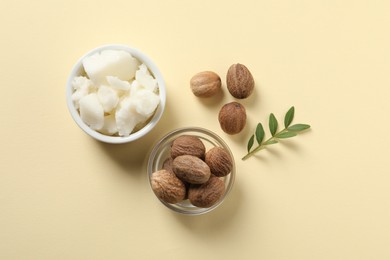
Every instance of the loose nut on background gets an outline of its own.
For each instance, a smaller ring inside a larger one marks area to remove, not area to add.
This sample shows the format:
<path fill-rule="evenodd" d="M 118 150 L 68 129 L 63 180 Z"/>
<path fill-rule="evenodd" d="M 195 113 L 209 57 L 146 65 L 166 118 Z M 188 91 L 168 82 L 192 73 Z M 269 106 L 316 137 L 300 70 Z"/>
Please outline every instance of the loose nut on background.
<path fill-rule="evenodd" d="M 182 135 L 175 139 L 172 144 L 171 149 L 171 156 L 173 159 L 181 155 L 192 155 L 202 159 L 204 159 L 205 153 L 205 147 L 202 141 L 198 137 L 189 135 Z"/>
<path fill-rule="evenodd" d="M 213 147 L 213 148 L 209 150 L 206 154 L 205 159 L 206 164 L 210 167 L 210 170 L 212 174 L 218 177 L 222 177 L 227 175 L 231 172 L 232 166 L 232 159 L 228 152 L 223 148 L 221 147 Z"/>
<path fill-rule="evenodd" d="M 225 192 L 225 188 L 224 181 L 217 177 L 212 175 L 206 183 L 198 185 L 191 185 L 188 192 L 188 197 L 191 203 L 195 206 L 205 208 L 211 207 L 213 205 L 222 197 Z"/>
<path fill-rule="evenodd" d="M 218 117 L 220 125 L 223 131 L 227 133 L 228 134 L 233 135 L 238 133 L 242 131 L 246 124 L 246 111 L 244 107 L 244 106 L 237 102 L 230 102 L 232 103 L 225 104 L 221 109 Z"/>
<path fill-rule="evenodd" d="M 195 96 L 200 97 L 210 97 L 216 94 L 221 88 L 221 78 L 215 72 L 209 71 L 204 71 L 198 73 L 191 78 L 190 82 L 190 86 L 192 91 Z"/>
<path fill-rule="evenodd" d="M 186 194 L 186 188 L 184 184 L 181 180 L 177 178 L 175 174 L 166 170 L 162 169 L 153 173 L 151 177 L 151 185 L 152 189 L 158 198 L 168 203 L 177 203 L 181 201 L 185 198 Z"/>
<path fill-rule="evenodd" d="M 245 65 L 241 64 L 237 63 L 239 64 L 232 64 L 227 73 L 226 80 L 228 90 L 231 94 L 234 97 L 238 99 L 243 99 L 248 97 L 253 92 L 254 86 L 254 80 L 252 75 L 249 70 Z"/>
<path fill-rule="evenodd" d="M 173 170 L 177 177 L 183 181 L 193 184 L 201 184 L 207 182 L 210 177 L 211 173 L 209 166 L 205 162 L 199 158 L 191 155 L 182 155 L 175 158 L 172 165 Z"/>

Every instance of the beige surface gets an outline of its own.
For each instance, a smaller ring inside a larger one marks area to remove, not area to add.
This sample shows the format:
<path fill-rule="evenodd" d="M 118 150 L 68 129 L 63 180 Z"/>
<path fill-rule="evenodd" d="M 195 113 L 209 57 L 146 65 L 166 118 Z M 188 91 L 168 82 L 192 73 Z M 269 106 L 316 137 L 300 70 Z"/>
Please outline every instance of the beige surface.
<path fill-rule="evenodd" d="M 180 259 L 252 259 L 287 260 L 338 259 L 390 259 L 390 168 L 389 164 L 390 30 L 389 1 L 254 1 L 95 1 L 19 1 L 1 0 L 0 7 L 1 134 L 0 195 L 0 259 Z M 139 141 L 126 145 L 109 145 L 96 142 L 83 133 L 70 118 L 65 101 L 65 82 L 72 66 L 81 55 L 93 48 L 106 43 L 123 43 L 142 49 L 152 57 L 161 69 L 168 87 L 168 105 L 162 120 L 151 134 Z M 206 127 L 220 135 L 230 146 L 236 157 L 238 173 L 234 189 L 225 203 L 217 211 L 198 217 L 188 217 L 174 214 L 162 206 L 150 191 L 145 172 L 145 164 L 150 148 L 162 135 L 175 128 L 192 125 Z M 228 67 L 235 62 L 246 64 L 253 73 L 256 83 L 255 95 L 242 102 L 247 108 L 248 123 L 244 133 L 231 137 L 221 132 L 216 118 L 220 106 L 234 100 L 225 89 L 223 96 L 210 100 L 196 99 L 190 91 L 188 83 L 191 75 L 203 70 L 214 70 L 224 79 Z M 265 122 L 270 112 L 274 112 L 279 120 L 292 104 L 296 107 L 296 122 L 311 123 L 313 130 L 280 144 L 244 162 L 239 159 L 245 153 L 246 142 L 258 121 Z"/>

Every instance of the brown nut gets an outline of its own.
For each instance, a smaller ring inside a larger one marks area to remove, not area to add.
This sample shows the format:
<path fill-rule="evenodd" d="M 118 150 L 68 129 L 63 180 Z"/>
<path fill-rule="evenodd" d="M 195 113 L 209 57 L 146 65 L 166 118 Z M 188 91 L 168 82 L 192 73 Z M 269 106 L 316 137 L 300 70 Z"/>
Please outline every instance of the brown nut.
<path fill-rule="evenodd" d="M 246 111 L 244 107 L 244 106 L 237 102 L 230 102 L 232 103 L 225 104 L 221 109 L 219 113 L 219 122 L 222 129 L 222 130 L 228 134 L 233 135 L 238 133 L 242 131 L 246 124 Z"/>
<path fill-rule="evenodd" d="M 227 80 L 227 87 L 232 96 L 239 99 L 243 99 L 248 97 L 253 92 L 254 86 L 254 80 L 252 75 L 246 66 L 243 65 L 238 63 L 239 64 L 235 64 L 231 65 L 227 73 L 226 82 Z"/>
<path fill-rule="evenodd" d="M 188 197 L 191 203 L 195 206 L 205 208 L 211 207 L 213 205 L 222 197 L 225 192 L 225 188 L 224 181 L 217 177 L 212 175 L 206 183 L 198 185 L 191 185 L 188 192 Z"/>
<path fill-rule="evenodd" d="M 162 169 L 164 169 L 170 172 L 174 173 L 172 167 L 172 165 L 173 159 L 170 157 L 168 158 L 163 162 Z"/>
<path fill-rule="evenodd" d="M 172 165 L 173 170 L 177 177 L 183 181 L 193 184 L 201 184 L 207 182 L 210 177 L 211 173 L 209 166 L 205 162 L 199 158 L 191 155 L 182 155 L 175 158 Z"/>
<path fill-rule="evenodd" d="M 158 198 L 165 202 L 170 203 L 177 203 L 181 201 L 185 198 L 186 194 L 186 188 L 184 184 L 181 180 L 177 178 L 175 174 L 166 170 L 162 169 L 153 173 L 151 177 L 151 185 L 152 189 Z"/>
<path fill-rule="evenodd" d="M 213 148 L 209 150 L 206 154 L 205 159 L 206 164 L 210 167 L 210 170 L 212 174 L 218 177 L 222 177 L 227 175 L 231 172 L 233 164 L 232 159 L 230 155 L 224 148 L 220 147 L 213 147 Z"/>
<path fill-rule="evenodd" d="M 163 163 L 162 168 L 168 171 L 169 171 L 174 174 L 173 167 L 172 168 L 173 160 L 171 157 L 167 158 Z M 186 193 L 184 199 L 184 200 L 188 199 L 188 191 L 190 184 L 184 181 L 183 182 L 184 186 L 185 184 Z"/>
<path fill-rule="evenodd" d="M 202 159 L 204 159 L 205 153 L 205 147 L 202 141 L 198 137 L 189 135 L 182 135 L 175 139 L 172 144 L 171 149 L 171 156 L 173 159 L 181 155 L 192 155 Z"/>
<path fill-rule="evenodd" d="M 203 71 L 205 72 L 200 72 L 193 76 L 190 81 L 190 86 L 192 91 L 195 96 L 200 97 L 210 97 L 216 94 L 221 88 L 221 78 L 215 72 L 209 71 Z"/>

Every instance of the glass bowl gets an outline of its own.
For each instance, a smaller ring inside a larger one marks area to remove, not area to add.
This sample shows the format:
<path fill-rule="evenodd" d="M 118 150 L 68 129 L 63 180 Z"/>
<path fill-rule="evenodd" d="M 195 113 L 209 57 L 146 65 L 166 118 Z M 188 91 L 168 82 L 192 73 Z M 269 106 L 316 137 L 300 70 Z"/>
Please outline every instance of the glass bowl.
<path fill-rule="evenodd" d="M 154 128 L 161 118 L 165 108 L 166 98 L 166 86 L 162 75 L 160 71 L 153 61 L 146 54 L 135 48 L 119 44 L 110 44 L 98 47 L 84 54 L 76 63 L 71 71 L 67 81 L 66 90 L 66 100 L 69 111 L 76 124 L 86 133 L 97 140 L 107 143 L 118 144 L 131 142 L 140 138 L 147 134 Z M 93 54 L 98 53 L 105 50 L 121 50 L 129 53 L 147 66 L 148 69 L 158 82 L 159 90 L 160 103 L 153 115 L 142 128 L 137 131 L 132 133 L 128 136 L 123 137 L 121 136 L 114 136 L 106 135 L 92 129 L 85 123 L 82 120 L 79 113 L 73 104 L 72 97 L 73 92 L 72 81 L 76 76 L 82 75 L 84 71 L 82 63 L 83 59 Z"/>
<path fill-rule="evenodd" d="M 182 135 L 191 135 L 200 138 L 206 147 L 206 152 L 216 146 L 225 148 L 232 158 L 232 170 L 227 176 L 221 177 L 225 184 L 225 193 L 214 205 L 208 208 L 201 208 L 193 205 L 187 200 L 174 204 L 167 203 L 159 199 L 165 206 L 175 212 L 187 215 L 200 215 L 212 211 L 222 204 L 230 192 L 233 186 L 236 172 L 234 158 L 230 149 L 227 145 L 218 135 L 207 129 L 196 127 L 190 127 L 186 128 L 182 128 L 171 131 L 163 137 L 156 143 L 151 152 L 149 158 L 147 168 L 149 183 L 151 188 L 151 177 L 154 172 L 160 170 L 165 160 L 170 157 L 170 150 L 172 142 L 178 137 Z"/>

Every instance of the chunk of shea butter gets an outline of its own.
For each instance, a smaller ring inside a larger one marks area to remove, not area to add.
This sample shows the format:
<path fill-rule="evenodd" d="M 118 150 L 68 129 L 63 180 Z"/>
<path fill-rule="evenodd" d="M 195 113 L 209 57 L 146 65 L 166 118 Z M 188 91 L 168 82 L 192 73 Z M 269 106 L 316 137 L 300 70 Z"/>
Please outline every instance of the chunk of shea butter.
<path fill-rule="evenodd" d="M 106 79 L 109 85 L 113 88 L 117 90 L 124 91 L 129 91 L 131 87 L 131 84 L 127 81 L 122 80 L 117 77 L 111 76 L 107 76 Z"/>
<path fill-rule="evenodd" d="M 85 71 L 88 76 L 96 85 L 107 84 L 106 76 L 111 76 L 119 78 L 120 80 L 124 80 L 128 81 L 134 78 L 137 68 L 140 62 L 129 53 L 125 51 L 119 50 L 104 50 L 99 53 L 96 53 L 83 59 L 82 62 Z"/>
<path fill-rule="evenodd" d="M 141 115 L 137 112 L 135 103 L 133 99 L 129 97 L 127 97 L 122 100 L 117 108 L 115 115 L 116 123 L 118 130 L 118 134 L 121 136 L 129 136 L 133 131 L 137 124 L 144 122 L 147 118 L 147 117 Z"/>
<path fill-rule="evenodd" d="M 149 90 L 153 92 L 154 91 L 157 89 L 157 81 L 149 72 L 145 64 L 141 64 L 135 74 L 135 78 L 139 84 L 140 85 Z"/>
<path fill-rule="evenodd" d="M 104 123 L 104 111 L 96 93 L 91 93 L 81 99 L 79 103 L 80 107 L 80 116 L 83 122 L 87 124 L 90 128 L 95 130 L 99 130 L 103 127 Z"/>
<path fill-rule="evenodd" d="M 160 99 L 158 95 L 151 91 L 147 89 L 141 89 L 137 91 L 136 91 L 133 97 L 135 105 L 136 111 L 142 116 L 147 118 L 151 116 L 157 107 L 160 101 Z"/>
<path fill-rule="evenodd" d="M 115 114 L 111 114 L 104 116 L 104 124 L 101 130 L 98 131 L 100 132 L 107 135 L 114 135 L 118 131 L 115 118 Z"/>
<path fill-rule="evenodd" d="M 139 91 L 141 88 L 142 90 L 142 88 L 138 82 L 137 80 L 133 80 L 133 83 L 132 81 L 129 93 L 131 97 L 134 97 L 137 91 Z"/>
<path fill-rule="evenodd" d="M 89 93 L 95 89 L 95 87 L 92 82 L 92 81 L 87 78 L 83 76 L 76 76 L 72 81 L 72 86 L 74 91 L 71 98 L 76 109 L 79 109 L 79 103 L 80 99 L 84 97 L 89 94 Z"/>
<path fill-rule="evenodd" d="M 109 86 L 101 85 L 98 90 L 97 93 L 98 99 L 104 110 L 104 112 L 109 112 L 113 110 L 117 105 L 119 101 L 119 97 L 117 91 L 110 87 Z"/>

